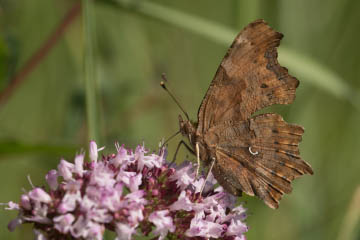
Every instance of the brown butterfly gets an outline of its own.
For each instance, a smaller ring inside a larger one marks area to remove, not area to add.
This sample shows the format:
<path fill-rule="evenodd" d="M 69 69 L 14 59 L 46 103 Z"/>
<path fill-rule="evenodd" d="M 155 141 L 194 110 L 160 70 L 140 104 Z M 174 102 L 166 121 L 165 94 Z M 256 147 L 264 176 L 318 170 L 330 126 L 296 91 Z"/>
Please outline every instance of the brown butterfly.
<path fill-rule="evenodd" d="M 291 104 L 295 98 L 295 92 L 299 82 L 296 78 L 288 74 L 288 70 L 280 65 L 277 60 L 277 48 L 283 35 L 275 31 L 263 20 L 258 20 L 251 23 L 238 34 L 221 63 L 198 111 L 198 123 L 193 123 L 188 120 L 183 120 L 179 115 L 180 132 L 187 137 L 193 148 L 192 153 L 198 153 L 200 158 L 207 166 L 211 165 L 210 169 L 219 183 L 227 191 L 234 195 L 239 195 L 243 192 L 251 196 L 256 195 L 272 208 L 277 208 L 282 195 L 292 191 L 291 182 L 296 178 L 304 174 L 314 174 L 311 166 L 300 158 L 298 145 L 301 141 L 304 128 L 298 125 L 286 123 L 280 115 L 273 113 L 269 113 L 252 116 L 257 110 L 275 104 Z"/>

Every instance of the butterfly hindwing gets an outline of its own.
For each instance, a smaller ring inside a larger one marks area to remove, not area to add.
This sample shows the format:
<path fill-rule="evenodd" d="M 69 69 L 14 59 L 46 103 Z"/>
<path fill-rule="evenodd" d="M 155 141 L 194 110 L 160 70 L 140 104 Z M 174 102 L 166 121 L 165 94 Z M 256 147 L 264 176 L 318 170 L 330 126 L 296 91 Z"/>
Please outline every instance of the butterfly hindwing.
<path fill-rule="evenodd" d="M 280 115 L 272 113 L 267 114 L 262 114 L 250 119 L 249 127 L 255 136 L 252 146 L 254 150 L 258 151 L 263 156 L 259 162 L 261 164 L 272 170 L 284 178 L 288 179 L 290 181 L 304 174 L 313 174 L 311 166 L 300 158 L 299 143 L 301 142 L 304 131 L 303 127 L 295 124 L 287 124 Z"/>
<path fill-rule="evenodd" d="M 252 196 L 256 195 L 265 202 L 265 204 L 272 208 L 278 208 L 278 204 L 282 196 L 282 193 L 275 189 L 263 179 L 247 168 L 242 165 L 236 158 L 227 155 L 221 152 L 217 152 L 217 160 L 214 167 L 214 175 L 216 179 L 219 179 L 219 183 L 228 191 L 233 194 L 230 190 L 236 189 L 239 193 L 240 189 L 248 195 Z"/>
<path fill-rule="evenodd" d="M 209 129 L 205 137 L 208 141 L 205 143 L 215 151 L 217 165 L 215 165 L 218 173 L 214 173 L 215 177 L 221 181 L 226 181 L 230 183 L 232 187 L 242 191 L 249 195 L 256 195 L 265 201 L 266 204 L 273 208 L 277 208 L 277 204 L 283 194 L 292 192 L 291 182 L 296 178 L 304 174 L 313 174 L 312 170 L 310 166 L 300 158 L 298 146 L 304 131 L 301 126 L 286 123 L 280 115 L 269 113 L 256 116 L 246 121 L 231 121 Z"/>

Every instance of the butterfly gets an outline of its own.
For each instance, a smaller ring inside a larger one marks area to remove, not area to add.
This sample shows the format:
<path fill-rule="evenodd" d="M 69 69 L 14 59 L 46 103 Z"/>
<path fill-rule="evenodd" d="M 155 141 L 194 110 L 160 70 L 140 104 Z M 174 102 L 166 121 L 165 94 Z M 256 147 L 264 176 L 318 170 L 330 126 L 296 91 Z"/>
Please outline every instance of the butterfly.
<path fill-rule="evenodd" d="M 291 181 L 305 174 L 314 174 L 310 164 L 301 159 L 298 146 L 302 139 L 303 127 L 285 122 L 281 116 L 275 113 L 266 113 L 253 116 L 256 111 L 275 104 L 290 104 L 294 101 L 296 89 L 299 85 L 299 81 L 288 73 L 287 69 L 279 65 L 277 58 L 277 49 L 283 36 L 282 34 L 272 29 L 264 20 L 260 19 L 249 24 L 237 35 L 222 61 L 198 110 L 198 119 L 196 123 L 190 121 L 186 113 L 187 120 L 183 120 L 179 115 L 180 132 L 187 137 L 193 149 L 187 148 L 193 153 L 198 155 L 198 159 L 208 166 L 219 184 L 228 192 L 239 197 L 243 192 L 251 196 L 257 196 L 269 207 L 275 209 L 279 207 L 279 202 L 284 194 L 289 194 L 292 190 Z"/>

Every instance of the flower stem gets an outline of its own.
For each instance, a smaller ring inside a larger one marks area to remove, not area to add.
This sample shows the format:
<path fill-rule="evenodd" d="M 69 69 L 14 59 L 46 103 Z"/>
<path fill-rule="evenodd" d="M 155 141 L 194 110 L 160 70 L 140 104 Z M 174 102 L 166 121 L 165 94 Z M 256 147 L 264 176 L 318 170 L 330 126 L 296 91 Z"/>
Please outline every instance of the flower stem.
<path fill-rule="evenodd" d="M 86 99 L 87 122 L 88 132 L 88 138 L 91 140 L 99 140 L 98 119 L 98 110 L 96 73 L 94 59 L 94 35 L 95 29 L 93 9 L 94 5 L 93 0 L 82 0 L 83 12 L 83 16 L 84 56 L 84 79 Z"/>

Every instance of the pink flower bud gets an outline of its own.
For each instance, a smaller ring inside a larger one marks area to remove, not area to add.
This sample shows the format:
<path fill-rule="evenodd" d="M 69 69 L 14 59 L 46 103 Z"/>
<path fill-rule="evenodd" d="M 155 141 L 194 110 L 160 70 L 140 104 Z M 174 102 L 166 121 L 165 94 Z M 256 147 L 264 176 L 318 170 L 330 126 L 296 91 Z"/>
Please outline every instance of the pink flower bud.
<path fill-rule="evenodd" d="M 51 190 L 55 191 L 58 187 L 58 183 L 57 178 L 58 178 L 58 174 L 56 170 L 50 170 L 46 176 L 47 177 L 45 177 L 48 184 Z"/>
<path fill-rule="evenodd" d="M 96 142 L 92 140 L 91 142 L 90 140 L 89 151 L 89 157 L 91 161 L 96 162 L 98 158 L 98 150 Z"/>
<path fill-rule="evenodd" d="M 80 176 L 81 177 L 83 176 L 83 172 L 84 172 L 83 168 L 84 160 L 84 154 L 80 154 L 76 156 L 74 161 L 75 163 L 75 165 L 74 172 Z"/>
<path fill-rule="evenodd" d="M 97 148 L 97 146 L 96 142 L 92 140 L 91 142 L 90 140 L 89 151 L 89 157 L 92 162 L 97 162 L 98 158 L 98 152 L 104 149 L 106 147 Z"/>
<path fill-rule="evenodd" d="M 28 195 L 29 195 L 30 199 L 31 199 L 38 202 L 49 203 L 51 202 L 51 198 L 49 194 L 44 191 L 43 189 L 39 188 L 34 188 L 34 189 L 30 191 Z"/>
<path fill-rule="evenodd" d="M 29 196 L 27 194 L 23 194 L 22 196 L 21 194 L 21 199 L 20 203 L 21 207 L 27 210 L 31 210 L 32 206 L 31 205 Z"/>

